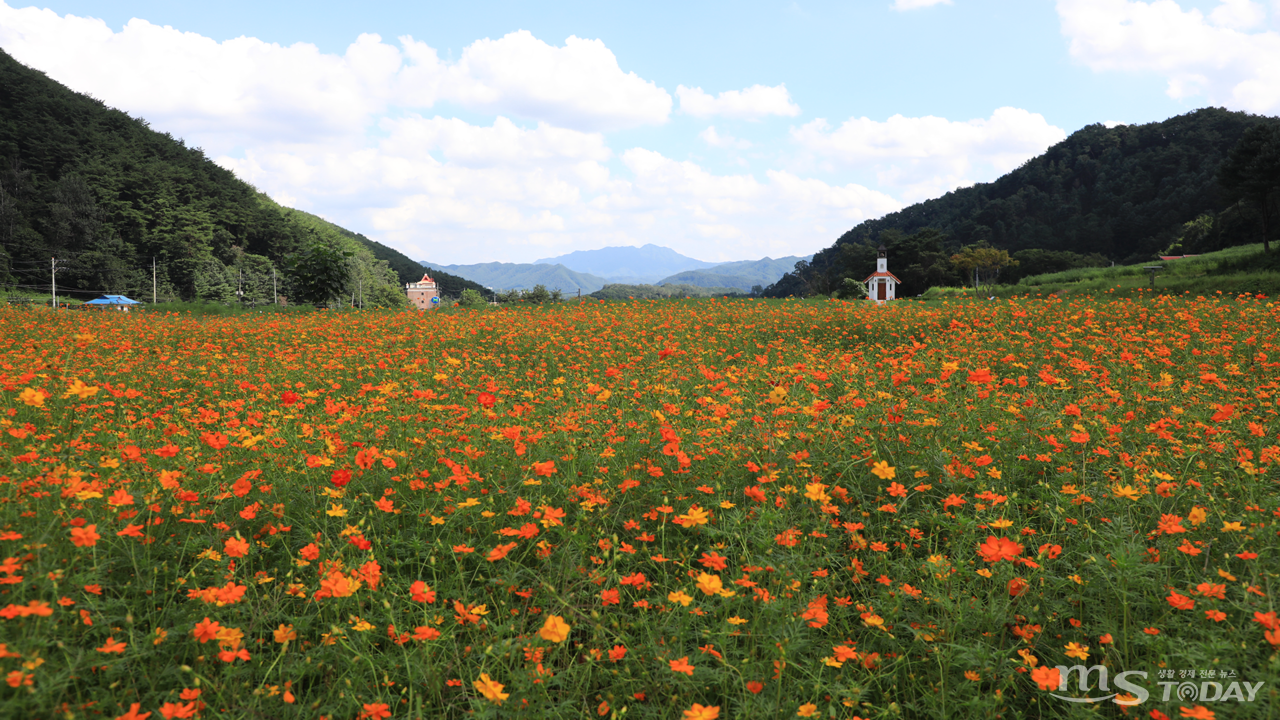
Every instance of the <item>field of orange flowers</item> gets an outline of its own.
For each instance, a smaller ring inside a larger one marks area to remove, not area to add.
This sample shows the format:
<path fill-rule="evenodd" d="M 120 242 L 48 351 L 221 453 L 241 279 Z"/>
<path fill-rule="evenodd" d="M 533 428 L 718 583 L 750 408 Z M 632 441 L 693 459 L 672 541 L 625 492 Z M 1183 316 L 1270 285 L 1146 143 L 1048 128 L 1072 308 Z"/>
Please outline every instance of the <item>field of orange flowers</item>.
<path fill-rule="evenodd" d="M 710 301 L 576 304 L 449 313 L 347 313 L 221 318 L 0 310 L 0 714 L 5 717 L 180 718 L 687 717 L 1273 717 L 1280 711 L 1276 567 L 1280 542 L 1280 304 L 1262 297 L 1204 299 L 1018 299 L 980 304 Z M 1150 697 L 1138 705 L 1063 702 L 1058 665 L 1149 672 Z M 1156 681 L 1190 673 L 1257 683 L 1256 696 L 1210 702 L 1163 697 Z"/>

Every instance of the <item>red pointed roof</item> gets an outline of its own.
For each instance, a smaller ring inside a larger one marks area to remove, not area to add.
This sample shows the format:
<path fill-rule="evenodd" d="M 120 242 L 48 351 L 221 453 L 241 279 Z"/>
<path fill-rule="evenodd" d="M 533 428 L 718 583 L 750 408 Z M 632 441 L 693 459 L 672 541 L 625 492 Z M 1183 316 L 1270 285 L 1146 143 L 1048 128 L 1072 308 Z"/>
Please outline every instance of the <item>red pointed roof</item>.
<path fill-rule="evenodd" d="M 888 277 L 893 279 L 897 283 L 901 284 L 903 282 L 891 273 L 886 271 L 882 272 L 878 271 L 865 278 L 863 282 L 867 282 L 873 278 L 880 277 Z"/>

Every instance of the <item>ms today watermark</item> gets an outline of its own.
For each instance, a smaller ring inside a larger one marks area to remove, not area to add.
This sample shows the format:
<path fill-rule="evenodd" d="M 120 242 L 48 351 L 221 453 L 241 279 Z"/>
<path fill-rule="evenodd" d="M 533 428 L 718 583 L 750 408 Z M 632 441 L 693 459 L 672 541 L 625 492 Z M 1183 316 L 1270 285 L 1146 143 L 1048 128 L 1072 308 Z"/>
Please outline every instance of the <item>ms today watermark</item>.
<path fill-rule="evenodd" d="M 1156 683 L 1162 690 L 1162 701 L 1177 700 L 1187 702 L 1252 702 L 1258 691 L 1265 683 L 1261 681 L 1254 683 L 1235 681 L 1225 684 L 1215 681 L 1160 681 Z M 1094 703 L 1110 700 L 1122 705 L 1138 705 L 1151 697 L 1151 693 L 1145 685 L 1136 683 L 1138 679 L 1145 681 L 1149 675 L 1146 671 L 1124 671 L 1113 677 L 1116 691 L 1123 691 L 1125 695 L 1115 692 L 1099 697 L 1074 697 L 1051 694 L 1054 698 L 1075 703 Z M 1111 692 L 1109 669 L 1102 665 L 1087 666 L 1076 665 L 1072 666 L 1054 666 L 1058 673 L 1058 692 L 1069 692 L 1072 674 L 1076 675 L 1078 692 L 1089 693 L 1095 689 L 1100 692 Z M 1090 680 L 1096 673 L 1098 681 L 1096 686 L 1091 685 Z"/>

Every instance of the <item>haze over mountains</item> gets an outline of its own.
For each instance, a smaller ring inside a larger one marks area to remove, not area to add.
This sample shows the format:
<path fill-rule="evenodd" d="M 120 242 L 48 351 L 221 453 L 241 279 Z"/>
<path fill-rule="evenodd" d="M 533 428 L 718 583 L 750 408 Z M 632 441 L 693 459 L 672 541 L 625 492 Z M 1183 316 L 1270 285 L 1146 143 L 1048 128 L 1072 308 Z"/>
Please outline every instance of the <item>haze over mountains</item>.
<path fill-rule="evenodd" d="M 766 257 L 760 260 L 714 263 L 687 257 L 669 248 L 648 244 L 641 247 L 610 247 L 586 251 L 577 251 L 531 263 L 490 263 L 445 265 L 422 260 L 423 267 L 441 270 L 495 289 L 529 289 L 540 284 L 550 289 L 558 288 L 567 293 L 591 293 L 609 284 L 684 284 L 702 287 L 728 287 L 748 292 L 755 286 L 766 286 L 775 282 L 806 257 L 792 256 L 775 259 Z"/>

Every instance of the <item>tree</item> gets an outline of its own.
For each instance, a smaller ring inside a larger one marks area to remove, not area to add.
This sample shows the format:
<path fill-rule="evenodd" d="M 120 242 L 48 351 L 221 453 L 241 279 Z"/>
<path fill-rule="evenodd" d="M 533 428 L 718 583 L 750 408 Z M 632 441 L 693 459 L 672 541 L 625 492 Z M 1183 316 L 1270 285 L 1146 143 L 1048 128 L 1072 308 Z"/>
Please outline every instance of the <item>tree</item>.
<path fill-rule="evenodd" d="M 1264 250 L 1270 253 L 1269 236 L 1272 212 L 1271 207 L 1280 197 L 1280 124 L 1261 123 L 1248 129 L 1219 168 L 1218 181 L 1230 198 L 1238 201 L 1243 200 L 1258 207 L 1261 213 Z"/>
<path fill-rule="evenodd" d="M 301 302 L 319 305 L 327 305 L 332 301 L 343 296 L 348 290 L 350 279 L 347 261 L 354 253 L 332 248 L 318 241 L 312 241 L 309 245 L 287 257 L 284 264 L 288 271 L 292 287 L 293 298 Z"/>
<path fill-rule="evenodd" d="M 407 307 L 408 301 L 405 292 L 400 288 L 384 285 L 379 285 L 372 288 L 367 294 L 368 304 L 378 308 L 397 309 Z"/>
<path fill-rule="evenodd" d="M 545 286 L 541 284 L 537 284 L 524 295 L 523 299 L 528 302 L 538 304 L 542 304 L 551 301 L 552 297 L 551 294 Z"/>
<path fill-rule="evenodd" d="M 999 250 L 989 247 L 965 247 L 960 253 L 953 255 L 951 259 L 953 264 L 962 275 L 967 276 L 972 273 L 976 293 L 980 284 L 992 285 L 1001 268 L 1011 265 L 1015 265 L 1018 261 L 1011 259 L 1007 250 Z"/>
<path fill-rule="evenodd" d="M 866 284 L 858 281 L 853 278 L 847 277 L 843 279 L 841 288 L 835 293 L 835 297 L 842 299 L 849 298 L 857 300 L 864 300 L 869 298 L 868 290 Z"/>
<path fill-rule="evenodd" d="M 484 297 L 476 290 L 471 288 L 467 288 L 462 291 L 460 299 L 460 304 L 467 307 L 478 307 L 485 304 Z"/>

